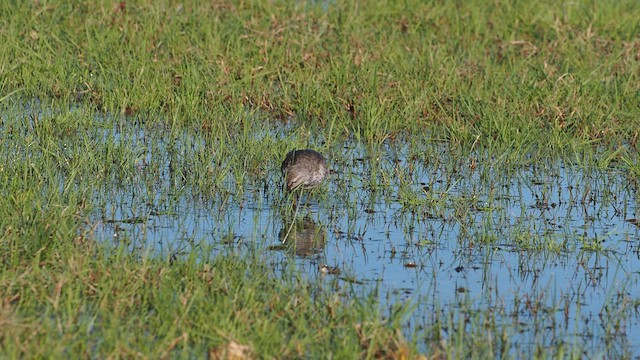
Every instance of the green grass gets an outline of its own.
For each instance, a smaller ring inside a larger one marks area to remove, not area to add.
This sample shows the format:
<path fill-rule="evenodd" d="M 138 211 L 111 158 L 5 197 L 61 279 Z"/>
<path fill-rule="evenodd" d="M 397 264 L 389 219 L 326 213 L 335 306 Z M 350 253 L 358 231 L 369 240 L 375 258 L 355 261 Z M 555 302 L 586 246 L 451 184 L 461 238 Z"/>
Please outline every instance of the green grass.
<path fill-rule="evenodd" d="M 198 357 L 232 342 L 248 346 L 254 354 L 269 358 L 322 357 L 334 356 L 338 358 L 379 354 L 409 354 L 414 352 L 403 339 L 398 337 L 390 325 L 380 321 L 382 315 L 369 311 L 375 302 L 373 297 L 347 297 L 346 293 L 317 292 L 319 284 L 309 283 L 296 277 L 283 281 L 259 259 L 247 259 L 230 253 L 199 265 L 195 260 L 200 254 L 191 254 L 187 259 L 174 263 L 160 259 L 140 258 L 116 251 L 108 254 L 79 237 L 66 244 L 49 249 L 41 248 L 39 259 L 25 259 L 25 264 L 3 269 L 1 280 L 4 300 L 1 332 L 3 355 L 11 357 L 61 357 L 70 355 L 137 356 L 159 357 L 189 355 Z"/>
<path fill-rule="evenodd" d="M 63 102 L 81 102 L 110 113 L 144 114 L 148 122 L 160 121 L 174 126 L 198 128 L 216 133 L 241 130 L 249 113 L 269 123 L 293 119 L 299 127 L 321 128 L 330 142 L 351 135 L 362 142 L 377 143 L 402 133 L 425 130 L 430 136 L 468 148 L 472 144 L 491 151 L 511 150 L 563 153 L 590 146 L 637 145 L 639 74 L 637 60 L 639 8 L 631 1 L 599 3 L 579 2 L 553 4 L 521 2 L 514 3 L 382 2 L 373 7 L 355 1 L 326 6 L 307 2 L 244 2 L 240 3 L 155 5 L 144 1 L 91 3 L 78 1 L 66 4 L 39 2 L 18 6 L 5 3 L 0 10 L 4 38 L 0 60 L 0 92 L 26 98 L 56 98 Z"/>
<path fill-rule="evenodd" d="M 350 205 L 349 184 L 361 183 L 371 203 L 398 201 L 408 212 L 423 212 L 462 223 L 469 231 L 458 241 L 487 247 L 504 238 L 492 232 L 490 219 L 478 226 L 470 209 L 499 209 L 500 202 L 465 183 L 471 196 L 452 195 L 449 191 L 464 176 L 476 176 L 490 184 L 496 173 L 510 174 L 525 166 L 559 159 L 582 167 L 624 170 L 633 185 L 639 173 L 638 144 L 640 81 L 640 9 L 634 1 L 577 2 L 381 1 L 376 2 L 248 1 L 161 3 L 142 1 L 0 3 L 0 185 L 0 301 L 0 347 L 5 357 L 195 357 L 227 351 L 239 343 L 252 355 L 268 358 L 414 357 L 421 346 L 431 356 L 448 355 L 489 357 L 510 356 L 508 334 L 519 330 L 516 324 L 491 324 L 491 314 L 469 311 L 467 323 L 446 312 L 416 339 L 404 340 L 402 320 L 412 309 L 402 307 L 392 318 L 385 318 L 373 295 L 330 291 L 297 275 L 293 270 L 280 277 L 261 254 L 211 256 L 205 245 L 184 258 L 169 260 L 99 242 L 94 235 L 95 213 L 109 220 L 107 205 L 115 188 L 132 188 L 139 195 L 131 216 L 144 212 L 144 204 L 174 204 L 187 197 L 200 206 L 220 205 L 210 217 L 223 222 L 226 208 L 260 198 L 286 150 L 310 146 L 326 152 L 334 166 L 346 170 L 336 182 L 343 215 L 355 219 L 363 210 Z M 528 222 L 512 228 L 509 237 L 520 250 L 566 252 L 564 239 L 531 233 Z M 562 343 L 535 355 L 581 357 L 582 346 Z M 428 164 L 445 178 L 430 177 L 427 184 L 416 185 L 415 163 Z M 365 148 L 363 173 L 346 161 L 345 146 Z M 597 239 L 582 238 L 583 251 L 604 251 Z M 388 162 L 386 148 L 400 149 L 406 163 Z M 435 180 L 446 184 L 433 191 Z"/>

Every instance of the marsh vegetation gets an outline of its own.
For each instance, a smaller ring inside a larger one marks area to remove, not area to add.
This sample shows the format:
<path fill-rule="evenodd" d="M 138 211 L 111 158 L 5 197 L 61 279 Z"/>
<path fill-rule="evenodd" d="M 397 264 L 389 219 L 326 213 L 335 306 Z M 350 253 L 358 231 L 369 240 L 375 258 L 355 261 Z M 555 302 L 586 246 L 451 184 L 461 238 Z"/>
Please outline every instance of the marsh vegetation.
<path fill-rule="evenodd" d="M 638 132 L 640 117 L 640 11 L 635 1 L 554 3 L 518 2 L 357 2 L 260 1 L 159 3 L 143 1 L 0 4 L 0 151 L 0 259 L 0 351 L 4 357 L 124 357 L 367 358 L 584 358 L 633 358 L 640 355 L 638 269 Z M 294 212 L 279 167 L 289 150 L 311 148 L 325 155 L 329 172 L 321 186 L 303 191 Z"/>

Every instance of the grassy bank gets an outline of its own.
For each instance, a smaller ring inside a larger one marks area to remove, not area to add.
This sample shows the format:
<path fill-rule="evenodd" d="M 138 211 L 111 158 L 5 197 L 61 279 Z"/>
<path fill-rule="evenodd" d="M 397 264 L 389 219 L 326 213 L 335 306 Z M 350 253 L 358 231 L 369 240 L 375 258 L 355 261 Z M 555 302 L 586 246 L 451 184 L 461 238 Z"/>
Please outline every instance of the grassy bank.
<path fill-rule="evenodd" d="M 66 357 L 201 357 L 205 354 L 234 354 L 238 356 L 269 358 L 332 357 L 415 356 L 414 348 L 395 333 L 393 323 L 381 322 L 381 314 L 371 311 L 375 306 L 375 297 L 359 297 L 319 292 L 317 284 L 311 284 L 294 276 L 282 281 L 263 261 L 227 254 L 198 265 L 194 260 L 199 254 L 174 262 L 157 259 L 147 259 L 116 252 L 108 254 L 79 237 L 57 240 L 54 236 L 51 240 L 59 243 L 41 247 L 37 256 L 23 259 L 9 269 L 5 267 L 0 278 L 3 303 L 0 334 L 3 357 L 17 358 Z"/>
<path fill-rule="evenodd" d="M 35 2 L 18 6 L 4 3 L 0 9 L 4 41 L 0 49 L 0 92 L 30 98 L 56 98 L 63 102 L 81 102 L 110 113 L 144 114 L 146 121 L 159 121 L 216 132 L 238 130 L 249 112 L 269 122 L 292 120 L 298 125 L 322 129 L 328 141 L 350 134 L 367 142 L 380 141 L 406 131 L 427 131 L 431 137 L 470 146 L 506 148 L 515 143 L 518 147 L 563 151 L 587 145 L 637 144 L 639 75 L 638 9 L 634 1 L 601 3 L 581 2 L 551 4 L 526 2 L 377 2 L 375 6 L 355 1 L 328 5 L 321 2 L 239 2 L 158 4 L 142 1 L 92 3 L 77 1 L 66 4 Z"/>

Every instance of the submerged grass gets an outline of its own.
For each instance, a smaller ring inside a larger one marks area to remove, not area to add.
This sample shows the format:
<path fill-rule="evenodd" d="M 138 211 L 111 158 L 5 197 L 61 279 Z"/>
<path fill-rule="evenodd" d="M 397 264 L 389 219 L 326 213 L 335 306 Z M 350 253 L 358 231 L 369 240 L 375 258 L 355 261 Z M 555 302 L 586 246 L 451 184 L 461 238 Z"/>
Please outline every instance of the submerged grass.
<path fill-rule="evenodd" d="M 22 107 L 6 109 L 0 152 L 5 160 L 0 168 L 0 185 L 9 195 L 0 199 L 2 238 L 0 242 L 0 297 L 2 304 L 0 339 L 3 354 L 8 357 L 121 356 L 169 357 L 210 355 L 278 358 L 417 357 L 415 342 L 406 341 L 399 330 L 402 323 L 381 313 L 375 293 L 357 294 L 348 288 L 334 290 L 320 277 L 316 283 L 297 273 L 294 267 L 274 267 L 261 252 L 235 253 L 234 247 L 222 253 L 195 238 L 189 253 L 160 257 L 146 252 L 146 247 L 131 247 L 125 238 L 111 244 L 94 242 L 92 213 L 102 213 L 103 222 L 116 218 L 106 206 L 116 188 L 131 188 L 134 192 L 121 221 L 137 221 L 165 208 L 171 209 L 193 189 L 198 189 L 196 203 L 243 202 L 260 172 L 236 177 L 238 167 L 258 168 L 264 156 L 272 157 L 280 145 L 272 140 L 261 143 L 272 153 L 256 153 L 254 157 L 219 160 L 201 152 L 203 144 L 187 136 L 168 141 L 160 136 L 162 128 L 154 130 L 144 125 L 119 129 L 119 124 L 82 109 L 46 114 L 39 105 L 31 104 L 35 115 L 24 118 Z M 235 173 L 203 181 L 215 162 Z M 236 146 L 252 146 L 249 138 Z M 273 167 L 266 163 L 263 172 Z"/>
<path fill-rule="evenodd" d="M 400 331 L 411 306 L 401 307 L 385 320 L 373 294 L 355 294 L 348 288 L 332 291 L 293 272 L 275 272 L 263 255 L 213 254 L 205 245 L 197 245 L 189 255 L 162 259 L 122 246 L 94 242 L 92 213 L 113 220 L 108 207 L 115 188 L 134 189 L 127 215 L 132 222 L 188 197 L 204 206 L 215 203 L 221 211 L 210 215 L 217 221 L 231 205 L 279 195 L 269 177 L 289 149 L 313 146 L 328 155 L 340 173 L 335 181 L 347 218 L 356 218 L 364 210 L 348 204 L 355 191 L 370 193 L 371 209 L 379 199 L 398 201 L 406 211 L 459 222 L 463 230 L 459 242 L 473 246 L 492 246 L 506 237 L 495 233 L 490 217 L 477 226 L 477 213 L 501 206 L 490 191 L 469 186 L 467 195 L 450 193 L 464 175 L 486 180 L 553 157 L 585 167 L 627 169 L 630 183 L 637 187 L 640 68 L 639 9 L 633 1 L 551 3 L 523 2 L 377 2 L 376 6 L 359 2 L 252 1 L 168 4 L 144 1 L 1 2 L 0 8 L 0 97 L 1 110 L 0 167 L 0 259 L 0 348 L 7 357 L 111 356 L 116 357 L 240 356 L 274 358 L 405 358 L 418 356 L 418 339 L 405 340 Z M 515 357 L 508 334 L 518 332 L 518 324 L 493 324 L 492 315 L 469 309 L 461 319 L 448 312 L 431 322 L 421 347 L 435 357 Z M 568 251 L 566 241 L 549 234 L 538 234 L 526 223 L 516 224 L 507 235 L 515 249 L 559 253 Z M 582 343 L 549 342 L 535 356 L 585 356 Z M 350 143 L 364 146 L 368 157 L 345 164 Z M 417 162 L 438 170 L 422 184 L 414 172 Z M 607 251 L 595 238 L 581 238 L 582 251 Z M 406 159 L 387 160 L 386 148 L 403 147 Z M 621 313 L 637 306 L 632 298 Z M 580 189 L 586 199 L 590 189 Z"/>

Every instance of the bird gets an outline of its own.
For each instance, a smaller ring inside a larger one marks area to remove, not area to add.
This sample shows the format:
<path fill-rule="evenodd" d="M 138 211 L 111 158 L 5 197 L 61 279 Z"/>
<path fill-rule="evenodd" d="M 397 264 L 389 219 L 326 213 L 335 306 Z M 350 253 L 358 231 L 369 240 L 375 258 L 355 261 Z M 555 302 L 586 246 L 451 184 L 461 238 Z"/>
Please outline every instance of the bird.
<path fill-rule="evenodd" d="M 281 170 L 286 182 L 286 189 L 290 192 L 298 188 L 307 189 L 311 189 L 320 185 L 328 172 L 326 161 L 322 154 L 313 150 L 306 149 L 300 150 L 291 150 L 286 156 L 281 166 Z"/>

